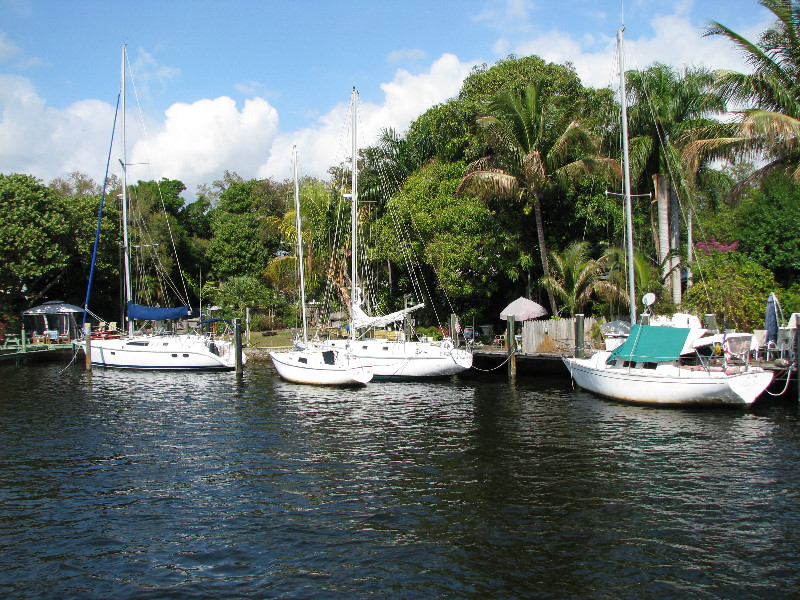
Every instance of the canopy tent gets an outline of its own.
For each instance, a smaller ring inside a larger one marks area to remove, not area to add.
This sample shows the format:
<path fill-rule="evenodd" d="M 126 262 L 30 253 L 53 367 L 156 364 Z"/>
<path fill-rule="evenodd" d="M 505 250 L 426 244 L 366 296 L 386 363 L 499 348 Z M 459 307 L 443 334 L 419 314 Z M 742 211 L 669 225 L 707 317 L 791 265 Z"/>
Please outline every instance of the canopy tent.
<path fill-rule="evenodd" d="M 520 297 L 508 305 L 500 314 L 501 320 L 507 320 L 509 316 L 512 316 L 516 322 L 531 320 L 548 314 L 544 307 L 524 297 Z"/>
<path fill-rule="evenodd" d="M 687 328 L 680 328 L 656 326 L 645 326 L 637 324 L 633 326 L 627 340 L 621 345 L 612 351 L 606 362 L 610 364 L 617 358 L 623 358 L 632 362 L 668 362 L 677 359 L 685 350 L 685 346 L 691 330 Z"/>
<path fill-rule="evenodd" d="M 84 312 L 82 308 L 66 303 L 62 301 L 54 300 L 35 307 L 30 308 L 22 313 L 23 315 L 56 314 L 81 313 Z"/>
<path fill-rule="evenodd" d="M 59 335 L 68 335 L 72 338 L 77 336 L 78 326 L 74 315 L 84 313 L 83 309 L 62 301 L 54 300 L 23 311 L 23 323 L 26 329 L 35 333 L 48 331 L 55 332 Z"/>

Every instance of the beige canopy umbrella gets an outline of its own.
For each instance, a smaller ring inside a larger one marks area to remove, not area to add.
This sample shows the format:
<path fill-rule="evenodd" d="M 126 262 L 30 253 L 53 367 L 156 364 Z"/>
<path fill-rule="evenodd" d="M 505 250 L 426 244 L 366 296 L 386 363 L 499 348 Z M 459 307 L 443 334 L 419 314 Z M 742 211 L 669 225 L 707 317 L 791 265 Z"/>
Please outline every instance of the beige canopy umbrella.
<path fill-rule="evenodd" d="M 524 297 L 520 297 L 505 308 L 499 315 L 502 320 L 507 320 L 509 316 L 513 316 L 514 320 L 518 322 L 534 319 L 548 314 L 545 308 L 538 304 Z"/>

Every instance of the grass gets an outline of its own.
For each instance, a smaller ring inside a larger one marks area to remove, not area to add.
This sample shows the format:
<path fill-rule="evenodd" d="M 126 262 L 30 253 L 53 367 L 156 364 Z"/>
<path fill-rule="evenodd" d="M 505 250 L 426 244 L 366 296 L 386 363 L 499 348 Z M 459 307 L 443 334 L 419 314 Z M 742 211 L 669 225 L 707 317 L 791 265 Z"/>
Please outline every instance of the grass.
<path fill-rule="evenodd" d="M 284 330 L 277 330 L 267 335 L 259 331 L 251 331 L 249 347 L 267 348 L 284 347 L 293 345 L 293 340 L 297 331 L 293 329 L 288 329 Z"/>

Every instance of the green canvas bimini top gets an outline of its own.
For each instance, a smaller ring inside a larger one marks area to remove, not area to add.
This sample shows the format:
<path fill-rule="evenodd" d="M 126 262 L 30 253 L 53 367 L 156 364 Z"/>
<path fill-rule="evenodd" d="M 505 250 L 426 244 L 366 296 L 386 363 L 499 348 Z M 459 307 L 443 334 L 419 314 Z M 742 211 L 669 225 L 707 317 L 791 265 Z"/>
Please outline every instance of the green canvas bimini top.
<path fill-rule="evenodd" d="M 689 334 L 691 329 L 658 326 L 640 325 L 634 325 L 626 341 L 612 352 L 606 363 L 610 363 L 617 358 L 621 358 L 635 362 L 667 362 L 675 360 L 679 357 Z"/>

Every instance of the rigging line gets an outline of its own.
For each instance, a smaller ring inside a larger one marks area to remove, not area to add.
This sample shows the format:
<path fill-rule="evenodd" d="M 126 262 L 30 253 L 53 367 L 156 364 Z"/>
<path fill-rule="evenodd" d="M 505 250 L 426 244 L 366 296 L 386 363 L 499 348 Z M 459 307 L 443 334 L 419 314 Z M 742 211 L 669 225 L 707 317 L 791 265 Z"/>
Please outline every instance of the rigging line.
<path fill-rule="evenodd" d="M 345 174 L 343 166 L 344 158 L 338 162 L 340 166 L 338 182 L 331 180 L 331 194 L 335 194 L 334 211 L 334 232 L 326 275 L 327 281 L 325 299 L 331 309 L 333 306 L 333 300 L 336 299 L 336 307 L 341 309 L 341 302 L 345 299 L 340 297 L 342 292 L 338 280 L 340 275 L 344 275 L 345 271 L 339 271 L 340 261 L 337 257 L 342 258 L 345 253 L 343 246 L 343 222 Z M 352 105 L 349 103 L 345 118 L 342 121 L 342 125 L 337 146 L 337 157 L 343 157 L 347 156 L 344 150 L 346 140 L 350 132 L 349 128 L 352 124 L 349 117 L 352 113 Z M 349 312 L 349 306 L 345 309 Z"/>
<path fill-rule="evenodd" d="M 443 324 L 441 319 L 433 297 L 422 274 L 422 270 L 415 256 L 411 251 L 411 244 L 409 238 L 403 238 L 403 231 L 400 227 L 402 220 L 398 214 L 398 210 L 392 203 L 391 207 L 392 213 L 392 220 L 395 230 L 400 242 L 406 242 L 399 244 L 405 253 L 406 262 L 412 281 L 416 293 L 419 294 L 421 299 L 429 299 L 437 323 L 441 328 Z M 414 221 L 413 216 L 409 210 L 409 221 L 415 229 L 417 233 L 418 239 L 422 239 Z M 434 266 L 434 275 L 438 276 Z"/>
<path fill-rule="evenodd" d="M 84 311 L 81 329 L 85 326 L 89 303 L 94 271 L 95 267 L 100 234 L 103 208 L 108 181 L 108 177 L 113 147 L 114 134 L 116 129 L 116 123 L 119 111 L 121 93 L 121 89 L 118 94 L 117 103 L 113 125 L 102 192 L 101 197 L 96 231 L 93 249 L 90 271 L 84 305 Z"/>
<path fill-rule="evenodd" d="M 685 208 L 681 199 L 681 190 L 685 190 L 685 194 L 689 205 L 688 210 L 693 212 L 693 204 L 685 182 L 685 174 L 681 179 L 683 185 L 679 186 L 673 168 L 673 162 L 680 168 L 680 163 L 678 159 L 673 156 L 670 148 L 666 144 L 660 127 L 653 108 L 653 102 L 645 78 L 641 76 L 641 81 L 652 119 L 656 127 L 660 147 L 666 158 L 665 162 L 669 173 L 669 177 L 677 199 L 684 225 L 688 230 L 688 224 L 687 209 Z M 704 289 L 708 306 L 711 307 L 711 301 L 710 292 L 706 283 L 702 268 L 696 260 L 695 266 L 704 285 Z M 694 254 L 694 248 L 688 248 L 687 244 L 688 256 L 689 261 L 691 264 L 691 258 Z M 636 63 L 637 69 L 642 74 L 637 62 L 634 54 L 634 63 Z"/>
<path fill-rule="evenodd" d="M 157 281 L 163 297 L 166 304 L 170 304 L 166 301 L 167 296 L 164 286 L 166 284 L 180 300 L 181 296 L 180 292 L 172 279 L 166 270 L 156 250 L 155 240 L 149 229 L 140 206 L 140 199 L 134 190 L 133 196 L 134 196 L 136 210 L 138 217 L 136 221 L 139 227 L 141 240 L 148 243 L 142 244 L 146 249 L 142 254 L 148 253 L 157 276 Z M 147 268 L 141 257 L 138 257 L 140 262 L 140 272 L 141 281 L 144 281 L 147 274 Z M 146 297 L 151 298 L 148 293 Z"/>
<path fill-rule="evenodd" d="M 628 256 L 624 249 L 626 247 L 628 235 L 633 235 L 633 232 L 628 232 L 625 223 L 625 209 L 623 200 L 620 207 L 622 215 L 620 254 L 622 257 L 623 272 L 628 273 Z M 619 97 L 620 106 L 628 99 L 622 97 L 622 90 L 619 83 L 620 82 L 619 73 L 622 66 L 619 59 L 619 53 L 614 53 L 614 60 L 612 61 L 611 72 L 609 76 L 613 84 L 617 85 L 617 92 L 615 95 Z M 615 152 L 621 156 L 623 152 L 623 143 L 622 116 L 620 111 L 616 110 L 614 114 L 617 125 L 618 136 L 616 141 L 617 145 Z M 622 279 L 624 279 L 624 290 L 630 302 L 636 300 L 630 298 L 630 283 L 627 276 Z M 618 163 L 623 164 L 621 157 Z M 624 194 L 616 194 L 620 197 Z"/>
<path fill-rule="evenodd" d="M 178 255 L 173 233 L 169 218 L 165 206 L 163 195 L 159 181 L 155 180 L 156 185 L 162 209 L 164 214 L 170 241 L 176 261 L 176 266 L 182 282 L 183 290 L 183 300 L 188 307 L 190 304 L 184 276 Z M 142 134 L 142 145 L 148 167 L 151 165 L 149 156 L 147 140 L 149 139 L 147 130 L 142 111 L 138 93 L 127 53 L 126 51 L 125 57 L 129 72 L 134 95 L 137 104 Z M 180 292 L 176 291 L 176 295 L 180 298 Z"/>

